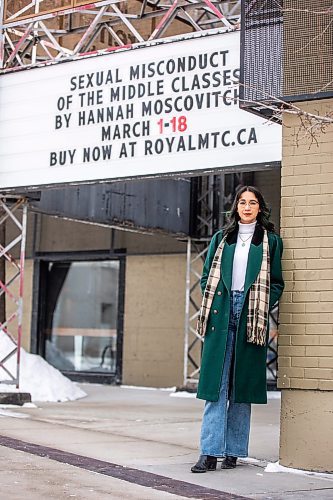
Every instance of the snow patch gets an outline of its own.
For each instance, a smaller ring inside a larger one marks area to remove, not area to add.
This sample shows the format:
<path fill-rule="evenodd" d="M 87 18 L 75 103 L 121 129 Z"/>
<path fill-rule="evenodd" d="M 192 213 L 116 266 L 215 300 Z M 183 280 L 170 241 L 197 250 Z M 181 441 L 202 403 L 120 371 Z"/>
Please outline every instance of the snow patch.
<path fill-rule="evenodd" d="M 176 389 L 176 387 L 163 388 L 154 387 L 138 386 L 124 385 L 119 386 L 124 389 L 144 390 L 153 391 L 175 391 Z"/>
<path fill-rule="evenodd" d="M 6 417 L 20 418 L 22 419 L 31 417 L 27 414 L 22 413 L 18 413 L 4 409 L 0 409 L 0 417 Z"/>
<path fill-rule="evenodd" d="M 274 463 L 268 463 L 265 469 L 265 472 L 278 473 L 291 473 L 301 475 L 307 475 L 314 476 L 326 479 L 333 481 L 333 474 L 327 473 L 322 473 L 292 468 L 287 467 L 280 465 L 278 461 Z"/>
<path fill-rule="evenodd" d="M 261 463 L 261 460 L 255 459 L 257 458 L 247 457 L 242 457 L 239 459 L 241 462 L 250 463 L 248 464 L 253 464 L 257 465 Z"/>
<path fill-rule="evenodd" d="M 196 393 L 184 391 L 178 391 L 176 392 L 170 393 L 169 397 L 187 398 L 196 398 Z"/>
<path fill-rule="evenodd" d="M 280 400 L 281 398 L 281 392 L 279 391 L 268 391 L 267 394 L 267 399 L 270 400 L 274 400 L 276 399 Z"/>
<path fill-rule="evenodd" d="M 0 369 L 0 392 L 25 392 L 30 393 L 33 401 L 44 402 L 59 402 L 70 401 L 85 397 L 87 394 L 78 387 L 78 385 L 67 378 L 63 374 L 48 363 L 40 356 L 28 353 L 21 347 L 20 374 L 20 387 L 18 391 L 14 385 L 1 383 L 5 380 L 10 380 L 3 370 Z M 13 349 L 13 344 L 7 335 L 0 331 L 0 359 L 4 359 Z M 16 356 L 12 356 L 4 365 L 12 374 L 16 373 Z"/>

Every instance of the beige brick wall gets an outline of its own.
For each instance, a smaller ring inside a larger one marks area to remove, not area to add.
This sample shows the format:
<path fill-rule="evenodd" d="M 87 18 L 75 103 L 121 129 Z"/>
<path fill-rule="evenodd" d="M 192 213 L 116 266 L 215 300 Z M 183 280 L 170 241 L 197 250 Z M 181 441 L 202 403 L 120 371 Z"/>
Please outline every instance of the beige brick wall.
<path fill-rule="evenodd" d="M 325 133 L 320 133 L 316 138 L 317 142 L 310 147 L 310 140 L 301 128 L 298 117 L 287 115 L 284 120 L 283 135 L 283 157 L 281 177 L 281 233 L 284 240 L 284 250 L 283 264 L 286 287 L 281 303 L 279 338 L 279 388 L 333 390 L 333 369 L 332 365 L 333 347 L 333 161 L 333 125 L 328 126 Z M 332 109 L 333 99 L 299 104 L 300 106 L 310 112 L 323 114 Z M 296 145 L 296 136 L 299 131 L 300 144 Z"/>
<path fill-rule="evenodd" d="M 284 117 L 283 138 L 283 153 L 281 179 L 281 231 L 285 247 L 283 264 L 286 287 L 281 300 L 279 338 L 279 375 L 278 386 L 282 389 L 280 456 L 280 463 L 286 466 L 318 471 L 333 471 L 333 448 L 329 444 L 333 439 L 332 415 L 333 407 L 333 297 L 333 125 L 328 126 L 325 132 L 317 135 L 315 144 L 310 146 L 311 139 L 300 126 L 299 118 L 289 116 Z M 323 100 L 299 104 L 308 112 L 324 114 L 332 108 L 333 100 Z M 296 145 L 297 135 L 300 140 Z"/>

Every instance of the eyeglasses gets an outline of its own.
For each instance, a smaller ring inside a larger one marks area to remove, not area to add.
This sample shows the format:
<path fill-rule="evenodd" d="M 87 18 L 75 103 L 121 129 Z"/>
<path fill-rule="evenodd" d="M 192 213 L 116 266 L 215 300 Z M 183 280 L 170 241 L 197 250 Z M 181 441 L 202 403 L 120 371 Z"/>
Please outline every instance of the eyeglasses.
<path fill-rule="evenodd" d="M 253 208 L 254 207 L 259 204 L 259 202 L 254 200 L 249 200 L 251 201 L 247 202 L 245 200 L 241 200 L 237 203 L 242 207 L 244 207 L 248 205 Z"/>

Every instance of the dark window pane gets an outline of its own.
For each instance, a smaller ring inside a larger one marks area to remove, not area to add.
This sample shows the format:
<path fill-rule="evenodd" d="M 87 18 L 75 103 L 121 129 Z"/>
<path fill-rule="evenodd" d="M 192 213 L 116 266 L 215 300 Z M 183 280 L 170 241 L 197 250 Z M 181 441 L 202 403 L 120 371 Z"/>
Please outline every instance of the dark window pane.
<path fill-rule="evenodd" d="M 53 365 L 62 370 L 89 371 L 115 373 L 116 361 L 119 268 L 119 261 L 53 263 L 49 265 L 47 300 L 46 349 L 46 359 Z"/>

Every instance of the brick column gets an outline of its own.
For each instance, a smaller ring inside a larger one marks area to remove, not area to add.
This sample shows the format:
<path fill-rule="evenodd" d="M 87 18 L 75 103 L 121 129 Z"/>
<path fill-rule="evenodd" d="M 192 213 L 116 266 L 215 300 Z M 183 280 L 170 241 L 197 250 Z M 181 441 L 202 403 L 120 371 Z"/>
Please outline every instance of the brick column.
<path fill-rule="evenodd" d="M 333 471 L 333 248 L 333 124 L 317 137 L 318 144 L 310 145 L 310 140 L 300 128 L 299 117 L 285 116 L 283 127 L 283 154 L 281 180 L 281 232 L 285 247 L 283 264 L 286 287 L 281 303 L 279 338 L 279 385 L 282 393 L 280 459 L 282 465 L 310 470 Z M 333 109 L 333 99 L 300 103 L 302 108 L 310 112 L 322 114 Z M 299 141 L 296 146 L 296 135 L 299 130 Z"/>

